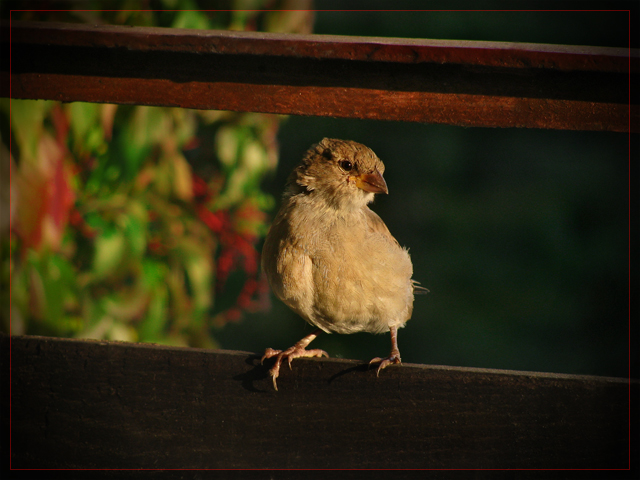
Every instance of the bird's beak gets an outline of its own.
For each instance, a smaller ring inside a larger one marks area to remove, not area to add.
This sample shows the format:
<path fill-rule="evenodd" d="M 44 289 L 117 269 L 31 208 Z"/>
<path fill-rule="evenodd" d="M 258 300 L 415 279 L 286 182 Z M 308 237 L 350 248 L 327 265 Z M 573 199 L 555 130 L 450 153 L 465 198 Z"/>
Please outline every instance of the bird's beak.
<path fill-rule="evenodd" d="M 388 194 L 388 190 L 387 185 L 381 173 L 377 169 L 372 173 L 367 174 L 363 174 L 353 177 L 355 178 L 356 186 L 368 192 L 375 193 L 383 193 Z"/>

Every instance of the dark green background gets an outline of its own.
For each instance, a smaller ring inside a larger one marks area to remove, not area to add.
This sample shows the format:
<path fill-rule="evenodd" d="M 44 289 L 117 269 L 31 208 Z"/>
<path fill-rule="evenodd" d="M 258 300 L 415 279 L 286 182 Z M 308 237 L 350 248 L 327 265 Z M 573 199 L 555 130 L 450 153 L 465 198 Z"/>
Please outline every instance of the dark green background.
<path fill-rule="evenodd" d="M 398 335 L 403 362 L 617 376 L 629 375 L 629 135 L 620 133 L 559 131 L 534 129 L 497 129 L 291 116 L 280 130 L 281 158 L 277 174 L 264 185 L 278 198 L 287 175 L 308 147 L 325 136 L 356 140 L 371 147 L 385 163 L 390 196 L 379 196 L 373 206 L 402 244 L 409 247 L 414 264 L 414 277 L 432 292 L 416 298 L 413 318 Z M 332 34 L 526 42 L 629 47 L 629 14 L 625 12 L 317 12 L 315 33 Z M 248 315 L 241 323 L 228 325 L 214 334 L 224 348 L 260 352 L 266 347 L 286 348 L 313 329 L 274 298 L 271 314 Z M 389 335 L 322 335 L 312 346 L 326 349 L 331 356 L 366 360 L 389 353 Z M 317 8 L 351 8 L 350 2 L 317 2 Z M 369 8 L 389 8 L 384 2 L 371 2 Z M 574 8 L 591 8 L 592 3 L 574 2 Z M 552 8 L 540 2 L 534 8 Z M 625 7 L 610 2 L 608 8 Z"/>

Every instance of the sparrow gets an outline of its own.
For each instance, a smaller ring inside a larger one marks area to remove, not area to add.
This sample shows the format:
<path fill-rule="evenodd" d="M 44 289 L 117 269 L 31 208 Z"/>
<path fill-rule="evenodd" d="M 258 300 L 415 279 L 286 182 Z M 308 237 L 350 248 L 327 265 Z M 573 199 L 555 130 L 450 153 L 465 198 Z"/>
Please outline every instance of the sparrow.
<path fill-rule="evenodd" d="M 382 219 L 368 207 L 376 194 L 389 194 L 383 175 L 385 166 L 371 149 L 354 141 L 325 138 L 310 148 L 288 178 L 280 207 L 266 237 L 262 252 L 261 263 L 272 290 L 280 300 L 317 329 L 286 350 L 266 349 L 261 361 L 275 357 L 275 363 L 269 371 L 275 390 L 282 362 L 286 359 L 290 367 L 294 358 L 329 356 L 324 350 L 306 348 L 322 332 L 344 334 L 359 332 L 381 333 L 390 332 L 391 350 L 388 357 L 371 359 L 370 364 L 378 364 L 377 375 L 389 365 L 402 363 L 397 341 L 397 332 L 411 317 L 415 293 L 428 292 L 412 279 L 413 269 L 409 254 L 391 234 Z"/>

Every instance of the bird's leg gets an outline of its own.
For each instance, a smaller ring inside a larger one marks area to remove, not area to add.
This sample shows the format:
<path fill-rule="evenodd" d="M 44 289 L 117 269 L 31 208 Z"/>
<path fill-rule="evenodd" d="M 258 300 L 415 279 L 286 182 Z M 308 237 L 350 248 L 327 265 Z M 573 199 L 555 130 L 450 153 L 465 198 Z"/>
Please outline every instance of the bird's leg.
<path fill-rule="evenodd" d="M 391 351 L 389 357 L 385 358 L 376 357 L 369 362 L 369 364 L 380 363 L 380 364 L 377 370 L 377 376 L 379 376 L 380 371 L 386 367 L 391 364 L 401 364 L 401 359 L 400 354 L 397 343 L 397 327 L 394 326 L 390 327 L 391 342 L 392 346 Z"/>
<path fill-rule="evenodd" d="M 294 345 L 286 350 L 276 350 L 271 348 L 267 348 L 261 360 L 261 364 L 266 359 L 276 357 L 275 365 L 268 371 L 273 380 L 274 389 L 278 391 L 276 380 L 279 375 L 279 372 L 281 364 L 285 358 L 288 360 L 289 367 L 291 370 L 291 363 L 294 358 L 330 356 L 326 352 L 320 349 L 316 349 L 306 350 L 306 348 L 323 330 L 318 329 L 303 338 Z"/>

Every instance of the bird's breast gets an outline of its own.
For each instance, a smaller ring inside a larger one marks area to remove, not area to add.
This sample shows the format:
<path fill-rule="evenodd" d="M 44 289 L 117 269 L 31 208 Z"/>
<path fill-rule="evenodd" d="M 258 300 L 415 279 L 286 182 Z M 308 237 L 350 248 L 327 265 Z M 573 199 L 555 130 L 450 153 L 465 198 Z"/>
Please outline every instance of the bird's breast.
<path fill-rule="evenodd" d="M 263 264 L 273 290 L 280 299 L 309 322 L 329 332 L 346 333 L 365 331 L 376 333 L 388 331 L 390 325 L 402 326 L 410 316 L 413 302 L 412 267 L 408 252 L 399 246 L 393 238 L 378 231 L 367 224 L 367 216 L 338 216 L 325 215 L 318 217 L 301 211 L 296 215 L 290 215 L 276 220 L 265 242 L 263 253 Z"/>

